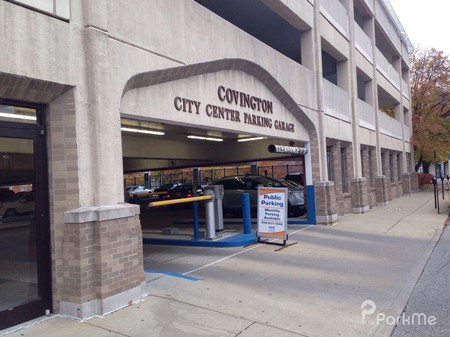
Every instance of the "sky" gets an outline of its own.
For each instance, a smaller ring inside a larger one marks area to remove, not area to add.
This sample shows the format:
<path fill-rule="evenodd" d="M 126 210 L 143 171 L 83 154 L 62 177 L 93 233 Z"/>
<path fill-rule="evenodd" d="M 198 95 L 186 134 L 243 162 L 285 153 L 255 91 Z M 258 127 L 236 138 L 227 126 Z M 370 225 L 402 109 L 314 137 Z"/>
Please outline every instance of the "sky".
<path fill-rule="evenodd" d="M 408 36 L 413 45 L 421 49 L 427 49 L 433 47 L 444 52 L 450 56 L 450 25 L 449 21 L 450 11 L 450 0 L 389 0 Z"/>

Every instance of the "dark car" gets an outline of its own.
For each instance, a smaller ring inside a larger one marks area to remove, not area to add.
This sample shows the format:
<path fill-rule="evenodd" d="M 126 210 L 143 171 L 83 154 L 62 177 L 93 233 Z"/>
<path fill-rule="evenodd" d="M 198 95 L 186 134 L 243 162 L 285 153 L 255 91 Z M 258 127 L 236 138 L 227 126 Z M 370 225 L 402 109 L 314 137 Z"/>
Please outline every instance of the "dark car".
<path fill-rule="evenodd" d="M 306 210 L 304 202 L 304 189 L 300 186 L 296 187 L 285 182 L 276 180 L 268 177 L 256 175 L 248 175 L 244 176 L 234 176 L 224 177 L 214 182 L 213 185 L 222 185 L 224 189 L 223 205 L 224 213 L 231 213 L 235 215 L 242 215 L 242 193 L 249 193 L 250 199 L 250 206 L 252 213 L 256 212 L 257 206 L 257 192 L 258 186 L 273 187 L 288 187 L 288 214 L 294 216 L 300 216 L 306 213 Z"/>
<path fill-rule="evenodd" d="M 202 186 L 198 185 L 188 184 L 183 184 L 174 187 L 168 190 L 164 198 L 168 200 L 174 199 L 187 198 L 204 195 L 203 194 L 204 191 Z M 185 203 L 181 204 L 174 204 L 168 206 L 172 209 L 179 207 L 190 207 L 191 203 Z"/>
<path fill-rule="evenodd" d="M 0 188 L 0 202 L 5 201 L 9 201 L 16 200 L 18 197 L 14 192 L 8 188 Z"/>
<path fill-rule="evenodd" d="M 199 185 L 187 184 L 183 184 L 174 187 L 168 190 L 166 195 L 165 198 L 167 199 L 171 199 L 184 198 L 203 195 L 203 187 Z"/>
<path fill-rule="evenodd" d="M 154 189 L 154 194 L 158 194 L 161 199 L 165 198 L 167 194 L 166 193 L 173 188 L 180 185 L 179 183 L 175 183 L 174 182 L 170 183 L 164 184 L 159 187 Z"/>

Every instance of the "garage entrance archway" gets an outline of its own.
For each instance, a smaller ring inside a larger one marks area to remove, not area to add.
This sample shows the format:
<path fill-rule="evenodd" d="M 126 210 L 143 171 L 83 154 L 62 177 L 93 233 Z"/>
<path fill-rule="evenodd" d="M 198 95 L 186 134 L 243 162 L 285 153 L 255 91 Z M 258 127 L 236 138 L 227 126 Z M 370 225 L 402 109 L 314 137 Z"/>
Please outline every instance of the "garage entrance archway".
<path fill-rule="evenodd" d="M 317 133 L 313 123 L 295 102 L 284 88 L 263 68 L 249 61 L 238 59 L 227 59 L 186 66 L 153 71 L 136 75 L 128 81 L 123 93 L 121 108 L 123 139 L 124 169 L 128 171 L 191 167 L 199 168 L 222 165 L 249 163 L 282 159 L 288 156 L 271 153 L 266 149 L 272 144 L 288 146 L 305 147 L 308 151 L 304 158 L 306 184 L 312 184 L 313 178 L 319 171 L 311 160 L 311 156 L 317 157 L 317 146 L 309 146 L 317 143 Z M 149 142 L 142 139 L 143 137 L 161 138 Z M 145 135 L 134 133 L 136 129 L 148 133 Z M 241 142 L 256 137 L 260 138 L 258 140 Z"/>

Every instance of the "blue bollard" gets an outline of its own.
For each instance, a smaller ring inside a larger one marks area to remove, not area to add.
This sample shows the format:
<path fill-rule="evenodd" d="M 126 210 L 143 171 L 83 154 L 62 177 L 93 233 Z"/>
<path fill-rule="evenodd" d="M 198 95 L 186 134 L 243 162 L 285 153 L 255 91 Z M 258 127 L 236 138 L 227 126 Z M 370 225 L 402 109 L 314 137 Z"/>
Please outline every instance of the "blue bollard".
<path fill-rule="evenodd" d="M 242 205 L 243 223 L 243 230 L 244 234 L 251 234 L 252 232 L 251 220 L 250 207 L 250 198 L 249 193 L 242 193 L 242 198 L 241 196 L 242 201 Z"/>
<path fill-rule="evenodd" d="M 199 240 L 199 225 L 198 206 L 198 201 L 194 201 L 193 204 L 193 213 L 194 231 L 194 240 Z"/>

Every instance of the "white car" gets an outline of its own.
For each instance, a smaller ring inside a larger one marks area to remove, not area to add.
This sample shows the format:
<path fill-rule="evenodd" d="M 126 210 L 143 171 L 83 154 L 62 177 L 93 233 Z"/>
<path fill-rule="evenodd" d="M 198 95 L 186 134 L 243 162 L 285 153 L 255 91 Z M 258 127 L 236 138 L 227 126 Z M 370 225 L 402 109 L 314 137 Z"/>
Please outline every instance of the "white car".
<path fill-rule="evenodd" d="M 154 192 L 150 189 L 148 189 L 141 185 L 137 186 L 134 186 L 130 187 L 127 189 L 129 196 L 130 199 L 134 199 L 135 195 L 138 198 L 143 198 L 151 196 L 151 194 Z"/>
<path fill-rule="evenodd" d="M 14 218 L 14 217 L 33 214 L 35 207 L 35 200 L 33 192 L 28 192 L 23 195 L 17 199 L 0 202 L 0 219 Z"/>

